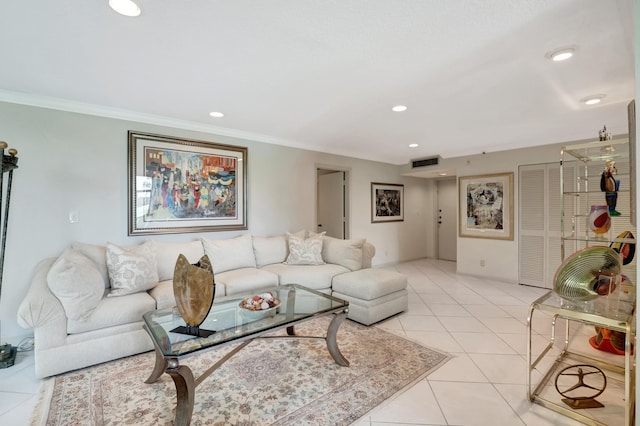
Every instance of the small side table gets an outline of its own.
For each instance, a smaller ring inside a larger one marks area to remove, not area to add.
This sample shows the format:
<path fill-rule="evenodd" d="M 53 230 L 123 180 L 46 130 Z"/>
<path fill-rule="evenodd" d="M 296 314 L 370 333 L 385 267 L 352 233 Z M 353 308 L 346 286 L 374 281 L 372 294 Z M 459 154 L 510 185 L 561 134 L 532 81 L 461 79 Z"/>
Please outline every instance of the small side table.
<path fill-rule="evenodd" d="M 580 363 L 586 363 L 600 368 L 606 372 L 618 373 L 624 376 L 624 417 L 626 426 L 634 426 L 635 404 L 635 366 L 632 352 L 636 331 L 634 302 L 617 301 L 609 305 L 601 304 L 594 309 L 593 303 L 577 302 L 569 302 L 560 298 L 556 293 L 550 291 L 539 298 L 532 303 L 527 321 L 528 334 L 527 347 L 527 361 L 528 365 L 527 384 L 527 395 L 529 400 L 581 422 L 592 425 L 607 425 L 570 408 L 559 401 L 553 401 L 541 395 L 545 387 L 563 363 L 574 360 Z M 625 342 L 625 358 L 624 367 L 606 362 L 580 353 L 569 351 L 570 333 L 570 322 L 575 322 L 618 331 L 626 333 Z M 542 351 L 534 361 L 532 354 L 532 324 L 535 311 L 550 312 L 552 321 L 548 345 Z M 556 338 L 556 325 L 558 318 L 565 319 L 566 323 L 564 327 L 564 343 L 560 353 L 546 373 L 538 385 L 533 389 L 532 374 L 540 362 L 547 356 L 554 345 Z"/>

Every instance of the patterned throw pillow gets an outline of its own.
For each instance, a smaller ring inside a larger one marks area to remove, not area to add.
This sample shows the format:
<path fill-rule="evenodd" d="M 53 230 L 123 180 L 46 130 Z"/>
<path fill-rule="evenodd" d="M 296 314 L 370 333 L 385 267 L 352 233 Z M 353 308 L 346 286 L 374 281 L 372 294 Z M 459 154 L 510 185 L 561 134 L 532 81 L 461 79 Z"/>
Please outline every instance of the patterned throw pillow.
<path fill-rule="evenodd" d="M 285 263 L 295 265 L 320 265 L 325 264 L 322 257 L 323 237 L 324 233 L 320 234 L 317 234 L 306 239 L 293 234 L 288 234 L 289 244 L 289 254 Z"/>
<path fill-rule="evenodd" d="M 154 246 L 148 242 L 146 242 L 138 246 L 130 247 L 121 247 L 107 242 L 107 264 L 111 286 L 111 290 L 108 296 L 120 296 L 148 290 L 156 286 L 159 280 L 155 255 Z"/>

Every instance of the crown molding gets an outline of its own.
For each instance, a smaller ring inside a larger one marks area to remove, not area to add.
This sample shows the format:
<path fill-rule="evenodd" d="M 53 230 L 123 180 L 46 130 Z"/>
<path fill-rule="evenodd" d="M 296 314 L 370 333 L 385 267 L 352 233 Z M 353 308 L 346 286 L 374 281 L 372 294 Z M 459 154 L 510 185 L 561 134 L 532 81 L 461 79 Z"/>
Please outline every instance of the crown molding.
<path fill-rule="evenodd" d="M 203 132 L 279 145 L 295 145 L 295 143 L 261 134 L 237 130 L 229 128 L 214 126 L 192 121 L 177 119 L 169 117 L 98 105 L 64 99 L 4 90 L 0 89 L 0 101 L 5 102 L 70 112 L 143 123 Z"/>
<path fill-rule="evenodd" d="M 192 121 L 116 108 L 58 98 L 0 89 L 0 102 L 4 102 L 77 113 L 121 120 L 130 121 L 161 126 L 194 131 L 283 146 L 372 161 L 393 164 L 383 160 L 359 153 L 340 150 L 328 150 L 322 147 L 305 144 L 295 141 L 278 138 L 262 134 L 243 131 L 235 129 L 214 126 Z"/>

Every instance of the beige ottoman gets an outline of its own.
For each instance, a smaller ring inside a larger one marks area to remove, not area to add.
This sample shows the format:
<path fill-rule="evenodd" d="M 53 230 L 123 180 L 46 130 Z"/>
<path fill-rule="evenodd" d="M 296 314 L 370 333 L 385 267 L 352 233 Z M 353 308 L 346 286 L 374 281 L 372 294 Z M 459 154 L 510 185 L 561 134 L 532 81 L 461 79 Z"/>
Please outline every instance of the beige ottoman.
<path fill-rule="evenodd" d="M 335 276 L 332 281 L 332 295 L 350 302 L 348 318 L 363 324 L 369 325 L 406 310 L 408 306 L 407 277 L 400 273 L 384 269 L 367 268 Z"/>

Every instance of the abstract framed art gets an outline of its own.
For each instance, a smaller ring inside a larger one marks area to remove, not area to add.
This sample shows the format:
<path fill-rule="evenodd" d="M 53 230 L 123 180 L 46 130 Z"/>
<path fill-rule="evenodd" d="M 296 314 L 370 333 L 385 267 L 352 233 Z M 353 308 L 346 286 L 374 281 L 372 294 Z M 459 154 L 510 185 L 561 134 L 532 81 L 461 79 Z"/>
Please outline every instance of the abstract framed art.
<path fill-rule="evenodd" d="M 459 237 L 484 238 L 510 240 L 514 240 L 513 225 L 513 172 L 505 173 L 460 177 L 459 181 Z"/>
<path fill-rule="evenodd" d="M 247 148 L 202 141 L 129 131 L 128 135 L 129 149 L 128 153 L 129 159 L 129 235 L 222 231 L 247 229 L 246 181 L 247 163 Z"/>
<path fill-rule="evenodd" d="M 374 223 L 400 221 L 404 221 L 404 185 L 397 184 L 371 183 L 371 222 Z"/>

